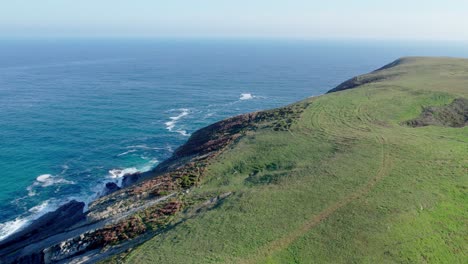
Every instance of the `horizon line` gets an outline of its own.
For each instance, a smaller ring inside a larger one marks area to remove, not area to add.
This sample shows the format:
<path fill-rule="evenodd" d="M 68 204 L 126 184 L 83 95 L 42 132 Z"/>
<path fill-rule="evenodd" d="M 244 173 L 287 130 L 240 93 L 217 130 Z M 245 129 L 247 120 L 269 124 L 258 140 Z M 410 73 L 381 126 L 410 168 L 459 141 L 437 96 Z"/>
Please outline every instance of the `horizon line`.
<path fill-rule="evenodd" d="M 85 36 L 51 36 L 0 36 L 0 40 L 4 40 L 8 41 L 15 40 L 40 40 L 49 41 L 72 40 L 136 40 L 159 41 L 172 41 L 176 40 L 183 41 L 262 41 L 287 41 L 308 42 L 313 41 L 334 42 L 338 41 L 361 42 L 396 42 L 400 43 L 405 42 L 414 43 L 423 42 L 461 44 L 468 44 L 468 39 L 445 39 L 423 38 L 402 38 L 390 37 L 386 38 L 368 37 L 311 37 L 267 36 L 123 36 L 97 36 L 93 35 Z"/>

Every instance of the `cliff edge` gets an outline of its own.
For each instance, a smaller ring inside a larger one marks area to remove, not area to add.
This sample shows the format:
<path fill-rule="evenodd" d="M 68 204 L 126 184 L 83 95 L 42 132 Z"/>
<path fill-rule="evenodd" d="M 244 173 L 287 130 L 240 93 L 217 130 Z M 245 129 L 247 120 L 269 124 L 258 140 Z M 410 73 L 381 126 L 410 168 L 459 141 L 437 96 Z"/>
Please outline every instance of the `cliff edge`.
<path fill-rule="evenodd" d="M 280 108 L 241 115 L 218 122 L 197 131 L 167 160 L 148 173 L 125 175 L 122 188 L 110 184 L 104 196 L 92 202 L 84 213 L 82 203 L 73 201 L 35 221 L 30 227 L 0 242 L 0 263 L 92 263 L 103 260 L 110 262 L 149 263 L 156 261 L 163 263 L 254 263 L 269 260 L 280 263 L 315 259 L 320 262 L 339 263 L 345 261 L 398 262 L 404 260 L 412 262 L 442 260 L 454 263 L 463 258 L 461 241 L 466 228 L 456 223 L 455 219 L 462 219 L 467 205 L 463 201 L 463 187 L 468 179 L 462 163 L 468 154 L 466 132 L 468 85 L 468 60 L 462 59 L 413 57 L 400 59 L 371 73 L 348 80 L 326 94 Z M 416 237 L 421 248 L 404 242 Z"/>

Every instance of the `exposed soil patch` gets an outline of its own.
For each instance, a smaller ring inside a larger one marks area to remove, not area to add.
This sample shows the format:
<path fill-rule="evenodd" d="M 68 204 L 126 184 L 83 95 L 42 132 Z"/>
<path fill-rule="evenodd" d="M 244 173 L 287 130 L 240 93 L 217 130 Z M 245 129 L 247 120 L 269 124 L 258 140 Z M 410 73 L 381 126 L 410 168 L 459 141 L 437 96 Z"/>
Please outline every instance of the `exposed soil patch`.
<path fill-rule="evenodd" d="M 465 127 L 468 123 L 468 99 L 464 98 L 457 98 L 450 104 L 445 106 L 435 107 L 427 107 L 423 108 L 421 115 L 417 118 L 412 120 L 406 121 L 402 124 L 414 127 L 420 127 L 432 125 L 440 126 L 457 127 Z"/>

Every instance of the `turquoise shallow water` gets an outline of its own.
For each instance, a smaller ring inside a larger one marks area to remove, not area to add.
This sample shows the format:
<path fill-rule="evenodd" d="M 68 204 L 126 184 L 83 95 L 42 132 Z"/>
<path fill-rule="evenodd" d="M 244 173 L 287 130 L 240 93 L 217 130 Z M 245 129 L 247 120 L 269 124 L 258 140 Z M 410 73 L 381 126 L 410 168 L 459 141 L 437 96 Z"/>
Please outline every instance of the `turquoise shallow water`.
<path fill-rule="evenodd" d="M 345 42 L 180 40 L 71 40 L 51 41 L 1 40 L 0 48 L 0 239 L 70 199 L 91 201 L 107 181 L 117 181 L 126 172 L 149 170 L 167 157 L 197 129 L 224 118 L 242 113 L 281 106 L 310 96 L 322 94 L 350 77 L 375 69 L 399 57 L 407 55 L 435 55 L 468 56 L 466 46 L 422 43 Z"/>

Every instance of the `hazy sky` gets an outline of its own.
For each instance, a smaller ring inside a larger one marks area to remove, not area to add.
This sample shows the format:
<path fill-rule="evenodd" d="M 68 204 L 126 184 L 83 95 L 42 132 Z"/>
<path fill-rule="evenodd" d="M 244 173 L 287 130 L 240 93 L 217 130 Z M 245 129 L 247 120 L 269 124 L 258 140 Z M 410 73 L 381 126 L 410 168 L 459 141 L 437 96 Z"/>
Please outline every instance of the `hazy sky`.
<path fill-rule="evenodd" d="M 374 38 L 460 40 L 468 40 L 468 0 L 296 0 L 72 0 L 0 0 L 0 37 L 182 37 L 243 37 L 306 38 Z"/>

